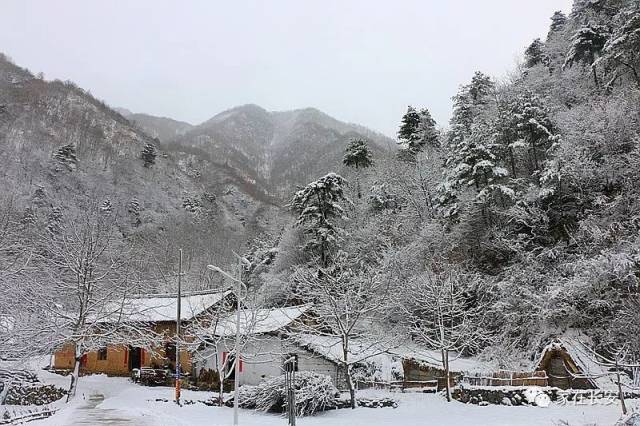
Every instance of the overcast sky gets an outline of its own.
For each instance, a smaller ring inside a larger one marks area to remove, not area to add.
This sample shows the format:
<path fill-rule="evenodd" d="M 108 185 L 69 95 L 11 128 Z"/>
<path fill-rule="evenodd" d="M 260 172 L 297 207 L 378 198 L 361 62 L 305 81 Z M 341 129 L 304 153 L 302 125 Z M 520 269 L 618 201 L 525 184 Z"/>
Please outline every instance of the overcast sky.
<path fill-rule="evenodd" d="M 439 124 L 445 125 L 450 116 L 452 94 L 478 70 L 500 78 L 513 68 L 525 47 L 536 37 L 545 37 L 551 14 L 556 10 L 570 11 L 571 0 L 410 0 L 356 0 L 186 1 L 138 0 L 104 1 L 76 0 L 2 0 L 0 7 L 0 49 L 18 64 L 36 72 L 44 72 L 46 79 L 72 80 L 112 106 L 198 123 L 227 108 L 252 102 L 274 111 L 314 106 L 341 120 L 362 124 L 392 136 L 407 105 L 427 106 Z"/>

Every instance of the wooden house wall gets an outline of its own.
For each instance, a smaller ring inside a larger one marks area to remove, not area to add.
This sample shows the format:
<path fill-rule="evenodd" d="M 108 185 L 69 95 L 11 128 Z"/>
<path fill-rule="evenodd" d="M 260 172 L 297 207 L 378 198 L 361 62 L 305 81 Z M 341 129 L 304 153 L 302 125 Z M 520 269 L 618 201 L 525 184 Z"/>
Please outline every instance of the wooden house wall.
<path fill-rule="evenodd" d="M 130 374 L 129 361 L 129 350 L 127 345 L 108 345 L 106 361 L 98 359 L 98 351 L 93 351 L 88 353 L 83 357 L 83 361 L 81 365 L 81 372 L 86 373 L 102 373 L 115 376 L 126 376 Z M 159 347 L 153 348 L 152 351 L 141 349 L 141 367 L 163 368 L 169 361 L 166 357 L 164 344 Z M 54 368 L 64 370 L 73 369 L 75 360 L 75 354 L 74 345 L 70 343 L 65 345 L 54 354 Z M 168 337 L 175 334 L 175 324 L 166 323 L 154 325 L 154 332 L 163 333 Z M 191 355 L 185 351 L 180 351 L 180 358 L 182 371 L 187 374 L 191 372 Z"/>
<path fill-rule="evenodd" d="M 446 386 L 446 374 L 444 369 L 429 366 L 411 359 L 403 359 L 404 387 L 417 387 L 417 388 L 433 386 L 441 389 Z M 461 374 L 458 372 L 450 371 L 450 376 L 449 381 L 451 386 L 455 385 L 460 380 Z"/>

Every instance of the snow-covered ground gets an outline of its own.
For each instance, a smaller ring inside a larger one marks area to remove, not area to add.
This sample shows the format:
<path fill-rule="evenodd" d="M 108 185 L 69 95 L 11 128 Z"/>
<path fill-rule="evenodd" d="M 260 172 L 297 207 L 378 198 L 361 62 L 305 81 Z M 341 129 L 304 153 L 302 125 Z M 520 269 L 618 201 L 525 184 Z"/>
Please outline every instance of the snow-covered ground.
<path fill-rule="evenodd" d="M 456 426 L 461 425 L 521 426 L 542 425 L 613 425 L 619 417 L 620 410 L 617 405 L 601 406 L 561 406 L 553 404 L 548 408 L 531 407 L 481 406 L 467 405 L 456 402 L 447 403 L 440 395 L 390 393 L 383 391 L 360 391 L 361 396 L 389 396 L 399 401 L 399 408 L 359 408 L 355 410 L 345 409 L 327 412 L 298 420 L 299 426 L 362 426 L 389 425 L 406 426 L 431 424 Z M 161 399 L 172 400 L 173 390 L 167 387 L 150 388 L 136 385 L 124 378 L 111 378 L 104 376 L 81 377 L 77 398 L 69 404 L 58 404 L 62 407 L 57 414 L 48 419 L 31 423 L 40 426 L 61 426 L 81 424 L 140 425 L 162 425 L 219 426 L 232 424 L 232 409 L 224 407 L 210 407 L 200 403 L 179 407 L 172 402 L 155 401 Z M 241 409 L 240 424 L 254 426 L 286 425 L 286 420 L 282 416 Z M 204 400 L 214 395 L 207 392 L 183 391 L 183 400 Z M 40 376 L 47 381 L 54 380 L 57 384 L 69 379 L 44 373 Z M 636 409 L 640 409 L 640 402 L 633 401 L 631 405 Z"/>

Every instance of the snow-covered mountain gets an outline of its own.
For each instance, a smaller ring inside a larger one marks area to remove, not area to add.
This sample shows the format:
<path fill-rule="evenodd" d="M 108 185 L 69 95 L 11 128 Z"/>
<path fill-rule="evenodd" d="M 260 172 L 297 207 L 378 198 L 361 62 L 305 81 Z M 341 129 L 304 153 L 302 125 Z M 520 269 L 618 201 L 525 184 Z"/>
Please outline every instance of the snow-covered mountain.
<path fill-rule="evenodd" d="M 195 126 L 186 122 L 180 121 L 165 117 L 159 117 L 142 113 L 135 113 L 123 108 L 114 108 L 128 119 L 134 123 L 152 137 L 157 138 L 163 142 L 171 141 L 187 132 Z"/>
<path fill-rule="evenodd" d="M 392 139 L 361 126 L 339 121 L 316 109 L 310 108 L 287 111 L 270 112 L 256 105 L 249 104 L 229 109 L 194 127 L 178 126 L 179 122 L 168 119 L 147 116 L 142 125 L 149 134 L 157 134 L 160 140 L 176 149 L 196 149 L 209 154 L 212 161 L 229 168 L 255 187 L 257 191 L 285 200 L 297 186 L 305 184 L 321 175 L 340 167 L 345 146 L 350 138 L 358 137 L 370 140 L 374 154 L 391 149 L 395 144 Z M 133 114 L 129 117 L 137 117 L 141 114 Z"/>
<path fill-rule="evenodd" d="M 202 239 L 210 246 L 215 244 L 237 246 L 253 236 L 270 229 L 279 229 L 277 222 L 281 210 L 274 200 L 255 190 L 251 182 L 222 162 L 210 161 L 210 154 L 195 149 L 161 145 L 148 133 L 149 127 L 126 118 L 72 83 L 40 79 L 0 55 L 0 160 L 3 164 L 0 197 L 11 202 L 11 213 L 26 221 L 46 220 L 59 214 L 72 217 L 88 203 L 106 205 L 124 219 L 121 224 L 123 235 L 140 234 L 177 242 L 179 238 Z M 147 144 L 157 145 L 157 155 L 152 166 L 146 168 L 140 154 Z M 149 119 L 156 125 L 166 119 Z M 135 218 L 130 216 L 135 205 Z M 170 126 L 164 126 L 166 134 Z"/>

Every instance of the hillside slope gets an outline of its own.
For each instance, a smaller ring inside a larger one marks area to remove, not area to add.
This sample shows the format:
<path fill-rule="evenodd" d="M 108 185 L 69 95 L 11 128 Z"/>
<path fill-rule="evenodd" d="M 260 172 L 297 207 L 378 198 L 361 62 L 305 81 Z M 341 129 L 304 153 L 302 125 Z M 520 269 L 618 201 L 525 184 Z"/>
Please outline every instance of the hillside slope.
<path fill-rule="evenodd" d="M 1 196 L 12 200 L 12 208 L 25 220 L 31 217 L 47 218 L 59 214 L 73 218 L 86 204 L 107 205 L 125 219 L 120 225 L 123 235 L 145 235 L 155 241 L 163 241 L 164 246 L 154 246 L 162 253 L 171 252 L 184 239 L 189 239 L 193 257 L 204 256 L 206 252 L 197 253 L 195 240 L 201 239 L 203 245 L 211 251 L 220 252 L 233 248 L 240 249 L 249 238 L 275 226 L 280 209 L 271 202 L 252 193 L 247 183 L 232 170 L 208 161 L 207 156 L 194 151 L 167 149 L 127 119 L 70 82 L 44 81 L 0 56 L 0 160 L 4 165 L 0 173 L 3 183 Z M 146 144 L 156 144 L 158 152 L 154 166 L 145 167 L 140 154 Z"/>

